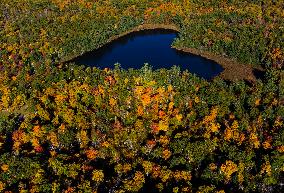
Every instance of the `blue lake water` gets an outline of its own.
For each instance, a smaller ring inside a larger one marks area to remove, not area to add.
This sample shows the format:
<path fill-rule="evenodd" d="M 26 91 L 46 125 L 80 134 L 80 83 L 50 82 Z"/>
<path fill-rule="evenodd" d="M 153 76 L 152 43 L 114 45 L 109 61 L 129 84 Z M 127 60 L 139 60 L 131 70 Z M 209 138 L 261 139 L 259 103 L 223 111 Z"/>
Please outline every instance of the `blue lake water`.
<path fill-rule="evenodd" d="M 176 32 L 168 30 L 144 30 L 146 31 L 134 32 L 115 40 L 96 50 L 87 53 L 74 59 L 73 62 L 89 66 L 95 66 L 103 69 L 106 68 L 114 68 L 114 64 L 119 63 L 122 69 L 127 69 L 132 68 L 137 69 L 142 68 L 146 62 L 151 65 L 154 70 L 162 68 L 170 69 L 173 65 L 180 66 L 181 70 L 185 70 L 188 69 L 188 71 L 206 79 L 210 79 L 218 75 L 223 69 L 220 65 L 213 61 L 200 56 L 179 51 L 170 46 L 178 34 Z"/>

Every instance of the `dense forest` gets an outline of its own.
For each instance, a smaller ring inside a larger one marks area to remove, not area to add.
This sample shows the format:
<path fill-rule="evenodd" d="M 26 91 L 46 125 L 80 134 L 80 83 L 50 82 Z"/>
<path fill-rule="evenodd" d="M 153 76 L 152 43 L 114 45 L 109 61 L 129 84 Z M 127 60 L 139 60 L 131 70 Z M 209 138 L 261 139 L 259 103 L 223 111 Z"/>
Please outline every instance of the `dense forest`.
<path fill-rule="evenodd" d="M 282 192 L 284 188 L 284 18 L 284 0 L 253 0 L 249 1 L 233 0 L 43 0 L 1 0 L 0 9 L 0 192 L 59 192 L 104 192 L 116 193 L 131 192 L 189 192 L 210 193 L 239 192 Z M 191 48 L 232 59 L 251 68 L 261 69 L 254 80 L 236 79 L 217 77 L 209 81 L 205 80 L 174 66 L 170 69 L 152 70 L 149 64 L 140 69 L 121 69 L 118 65 L 113 69 L 102 69 L 76 65 L 69 61 L 77 56 L 100 47 L 114 37 L 132 30 L 140 25 L 171 25 L 178 29 L 179 35 L 172 45 L 178 49 Z"/>

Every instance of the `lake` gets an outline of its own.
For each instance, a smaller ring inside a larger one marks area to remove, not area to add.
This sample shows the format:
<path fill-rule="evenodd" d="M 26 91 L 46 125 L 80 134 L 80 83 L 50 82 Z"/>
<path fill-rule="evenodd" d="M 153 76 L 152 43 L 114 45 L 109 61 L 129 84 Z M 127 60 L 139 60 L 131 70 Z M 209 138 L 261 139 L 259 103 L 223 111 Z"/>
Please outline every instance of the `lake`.
<path fill-rule="evenodd" d="M 77 64 L 81 64 L 93 67 L 93 65 L 102 69 L 107 68 L 114 68 L 114 64 L 119 63 L 122 69 L 127 69 L 131 68 L 138 69 L 143 67 L 145 63 L 149 63 L 154 70 L 157 69 L 164 68 L 169 69 L 174 65 L 178 66 L 183 70 L 188 70 L 188 71 L 206 79 L 210 79 L 218 75 L 223 69 L 220 65 L 213 61 L 200 56 L 184 52 L 171 48 L 171 44 L 178 35 L 177 32 L 170 30 L 142 30 L 144 31 L 134 32 L 119 38 L 94 51 L 88 52 L 72 60 Z"/>

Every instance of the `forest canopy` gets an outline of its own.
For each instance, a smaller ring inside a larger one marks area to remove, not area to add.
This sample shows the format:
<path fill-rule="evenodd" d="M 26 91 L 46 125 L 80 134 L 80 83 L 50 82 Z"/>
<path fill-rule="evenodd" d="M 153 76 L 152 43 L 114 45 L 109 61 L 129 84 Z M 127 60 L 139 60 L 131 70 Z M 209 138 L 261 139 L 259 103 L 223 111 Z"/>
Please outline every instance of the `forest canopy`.
<path fill-rule="evenodd" d="M 226 1 L 208 0 L 103 0 L 2 0 L 0 7 L 0 184 L 0 192 L 170 192 L 276 192 L 283 189 L 284 163 L 284 105 L 284 0 L 243 1 L 231 0 Z M 179 36 L 172 45 L 178 48 L 192 48 L 228 57 L 246 65 L 263 68 L 262 77 L 253 82 L 248 82 L 243 80 L 229 81 L 218 77 L 210 82 L 177 68 L 152 70 L 149 64 L 138 70 L 125 70 L 117 66 L 113 69 L 102 69 L 76 65 L 69 61 L 73 58 L 103 45 L 111 38 L 145 24 L 175 25 L 179 30 Z"/>

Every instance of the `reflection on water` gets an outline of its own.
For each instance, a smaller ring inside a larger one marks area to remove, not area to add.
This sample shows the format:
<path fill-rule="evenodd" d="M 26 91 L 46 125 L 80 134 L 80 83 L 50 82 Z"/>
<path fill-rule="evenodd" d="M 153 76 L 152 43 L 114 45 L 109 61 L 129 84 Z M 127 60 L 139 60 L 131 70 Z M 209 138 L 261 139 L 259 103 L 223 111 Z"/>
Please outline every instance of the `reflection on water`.
<path fill-rule="evenodd" d="M 171 44 L 177 36 L 176 32 L 168 30 L 144 30 L 146 31 L 134 32 L 118 39 L 96 50 L 87 53 L 74 59 L 73 61 L 78 64 L 82 64 L 90 66 L 94 66 L 102 68 L 113 68 L 115 63 L 119 63 L 123 69 L 133 68 L 137 69 L 142 67 L 145 63 L 149 63 L 154 69 L 165 68 L 169 69 L 174 65 L 180 66 L 182 70 L 188 69 L 190 72 L 206 79 L 210 79 L 216 76 L 223 70 L 221 66 L 215 62 L 199 56 L 179 51 L 171 48 Z"/>

